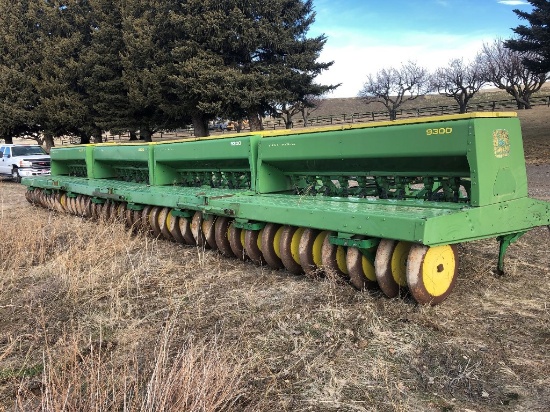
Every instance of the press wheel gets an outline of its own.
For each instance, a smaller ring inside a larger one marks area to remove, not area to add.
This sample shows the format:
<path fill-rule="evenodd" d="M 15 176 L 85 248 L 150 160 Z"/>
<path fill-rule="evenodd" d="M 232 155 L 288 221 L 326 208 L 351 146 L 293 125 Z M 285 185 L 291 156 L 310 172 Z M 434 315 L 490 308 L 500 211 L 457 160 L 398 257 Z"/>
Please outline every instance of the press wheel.
<path fill-rule="evenodd" d="M 149 221 L 149 216 L 154 206 L 148 205 L 144 207 L 144 208 L 141 212 L 141 216 L 139 226 L 140 224 L 140 229 L 145 233 L 152 233 L 152 232 Z"/>
<path fill-rule="evenodd" d="M 331 273 L 335 274 L 344 279 L 348 279 L 348 272 L 346 264 L 346 252 L 344 246 L 335 245 L 330 242 L 330 238 L 331 232 L 325 236 L 322 247 L 322 263 L 325 273 Z"/>
<path fill-rule="evenodd" d="M 230 257 L 236 257 L 232 250 L 229 240 L 229 228 L 231 224 L 232 220 L 231 218 L 224 216 L 217 218 L 215 222 L 214 233 L 215 231 L 215 239 L 218 250 L 225 256 Z"/>
<path fill-rule="evenodd" d="M 239 228 L 235 227 L 234 222 L 229 226 L 228 232 L 228 236 L 231 249 L 233 253 L 237 258 L 242 260 L 246 260 L 248 256 L 246 254 L 244 246 L 244 240 L 245 234 L 243 230 Z"/>
<path fill-rule="evenodd" d="M 197 211 L 194 215 L 191 222 L 191 231 L 195 240 L 197 246 L 205 248 L 209 247 L 202 229 L 204 219 L 201 211 Z"/>
<path fill-rule="evenodd" d="M 410 292 L 416 301 L 421 304 L 426 304 L 435 305 L 443 301 L 451 292 L 455 285 L 458 266 L 458 255 L 456 245 L 447 245 L 432 247 L 418 244 L 414 244 L 411 248 L 408 256 L 406 276 Z"/>
<path fill-rule="evenodd" d="M 125 202 L 121 202 L 117 204 L 116 211 L 116 221 L 121 223 L 124 222 L 127 208 L 127 203 Z"/>
<path fill-rule="evenodd" d="M 375 272 L 377 281 L 381 289 L 387 297 L 392 298 L 397 297 L 402 289 L 407 287 L 406 273 L 407 259 L 412 243 L 387 239 L 382 239 L 377 250 L 375 261 Z"/>
<path fill-rule="evenodd" d="M 285 225 L 281 233 L 279 248 L 280 248 L 280 258 L 286 269 L 290 272 L 297 275 L 303 273 L 303 269 L 300 263 L 299 256 L 299 250 L 300 240 L 305 228 Z"/>
<path fill-rule="evenodd" d="M 158 222 L 160 230 L 162 235 L 165 239 L 173 241 L 175 239 L 174 238 L 171 233 L 168 226 L 168 217 L 172 215 L 170 215 L 171 209 L 167 207 L 163 207 L 160 211 L 158 215 Z"/>
<path fill-rule="evenodd" d="M 329 232 L 327 231 L 321 231 L 309 228 L 306 228 L 301 237 L 299 247 L 299 258 L 301 266 L 307 276 L 317 276 L 320 274 L 322 265 L 322 247 L 325 239 Z"/>
<path fill-rule="evenodd" d="M 92 214 L 91 210 L 92 202 L 91 197 L 89 196 L 84 196 L 83 201 L 83 216 L 87 218 L 90 218 Z"/>
<path fill-rule="evenodd" d="M 161 212 L 162 208 L 157 206 L 153 206 L 149 214 L 148 222 L 153 234 L 157 238 L 161 236 L 161 229 L 159 221 L 159 216 Z"/>
<path fill-rule="evenodd" d="M 125 226 L 126 228 L 131 229 L 133 230 L 135 222 L 134 220 L 135 216 L 134 211 L 135 210 L 127 209 L 125 213 L 125 220 L 124 218 Z"/>
<path fill-rule="evenodd" d="M 179 230 L 181 233 L 185 243 L 192 246 L 196 245 L 196 242 L 191 229 L 191 224 L 188 218 L 180 217 L 179 216 L 178 221 Z"/>
<path fill-rule="evenodd" d="M 202 232 L 206 242 L 209 248 L 213 250 L 217 250 L 217 246 L 215 236 L 215 226 L 216 216 L 210 216 L 209 219 L 203 219 L 202 226 Z"/>
<path fill-rule="evenodd" d="M 181 243 L 186 243 L 183 237 L 180 229 L 178 219 L 179 221 L 179 217 L 175 216 L 172 215 L 171 211 L 170 209 L 166 217 L 166 227 L 171 236 L 176 242 Z"/>
<path fill-rule="evenodd" d="M 108 217 L 109 222 L 116 222 L 118 218 L 118 203 L 114 201 L 112 201 L 109 205 L 109 219 Z"/>
<path fill-rule="evenodd" d="M 268 223 L 262 231 L 261 238 L 261 251 L 266 263 L 273 269 L 282 269 L 284 266 L 280 256 L 280 238 L 284 227 L 280 225 L 272 223 Z"/>
<path fill-rule="evenodd" d="M 357 248 L 353 247 L 347 249 L 346 260 L 346 264 L 349 272 L 350 282 L 356 289 L 361 290 L 372 289 L 377 287 L 377 282 L 373 263 Z"/>
<path fill-rule="evenodd" d="M 262 253 L 261 248 L 262 230 L 258 231 L 259 230 L 244 230 L 244 246 L 246 253 L 255 264 L 260 265 L 264 264 L 265 260 Z"/>

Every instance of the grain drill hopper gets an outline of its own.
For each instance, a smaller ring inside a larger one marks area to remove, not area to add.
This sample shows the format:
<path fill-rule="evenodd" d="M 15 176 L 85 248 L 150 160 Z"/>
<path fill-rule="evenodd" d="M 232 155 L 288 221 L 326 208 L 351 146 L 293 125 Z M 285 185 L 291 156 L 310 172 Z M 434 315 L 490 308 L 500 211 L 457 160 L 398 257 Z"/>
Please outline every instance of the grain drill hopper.
<path fill-rule="evenodd" d="M 550 224 L 550 203 L 529 198 L 520 125 L 515 113 L 473 113 L 459 115 L 314 129 L 227 135 L 222 138 L 207 138 L 184 141 L 135 144 L 102 144 L 56 148 L 51 151 L 51 176 L 24 179 L 29 201 L 47 208 L 95 219 L 124 220 L 129 227 L 184 244 L 219 250 L 223 254 L 299 274 L 316 275 L 324 273 L 338 274 L 359 289 L 378 287 L 389 297 L 399 296 L 401 290 L 408 290 L 419 303 L 436 304 L 444 300 L 453 288 L 458 270 L 457 245 L 462 242 L 495 237 L 501 242 L 497 270 L 502 273 L 504 256 L 508 245 L 532 228 Z"/>

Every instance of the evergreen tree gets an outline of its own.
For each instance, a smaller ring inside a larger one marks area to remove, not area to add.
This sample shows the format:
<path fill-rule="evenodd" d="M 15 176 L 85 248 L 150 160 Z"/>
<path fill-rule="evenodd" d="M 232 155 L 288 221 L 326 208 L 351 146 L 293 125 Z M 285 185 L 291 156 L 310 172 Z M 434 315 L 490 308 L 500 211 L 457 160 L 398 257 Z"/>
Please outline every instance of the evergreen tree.
<path fill-rule="evenodd" d="M 530 13 L 515 9 L 514 12 L 518 17 L 527 21 L 531 26 L 521 25 L 512 30 L 518 35 L 518 39 L 510 39 L 505 42 L 505 46 L 512 50 L 525 54 L 524 65 L 529 69 L 535 73 L 546 73 L 550 72 L 550 1 L 546 0 L 527 0 L 533 7 L 533 11 Z"/>

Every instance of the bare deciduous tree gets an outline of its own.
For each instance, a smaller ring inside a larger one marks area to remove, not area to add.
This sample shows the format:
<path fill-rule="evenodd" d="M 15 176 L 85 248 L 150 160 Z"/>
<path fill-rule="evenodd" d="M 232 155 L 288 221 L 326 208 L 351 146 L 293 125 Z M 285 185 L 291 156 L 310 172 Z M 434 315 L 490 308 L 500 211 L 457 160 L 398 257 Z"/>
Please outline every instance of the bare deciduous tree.
<path fill-rule="evenodd" d="M 433 90 L 447 97 L 451 97 L 456 101 L 459 106 L 459 113 L 466 113 L 468 104 L 472 98 L 487 82 L 487 76 L 481 56 L 477 56 L 473 61 L 466 63 L 461 59 L 454 59 L 449 62 L 448 66 L 437 69 L 433 77 Z"/>
<path fill-rule="evenodd" d="M 420 96 L 424 95 L 431 91 L 431 82 L 430 75 L 426 68 L 420 67 L 414 62 L 410 61 L 398 68 L 394 68 L 382 69 L 374 75 L 369 75 L 362 89 L 359 93 L 359 97 L 363 98 L 368 102 L 380 102 L 387 108 L 391 120 L 395 120 L 397 110 L 404 102 L 414 100 Z"/>
<path fill-rule="evenodd" d="M 487 74 L 487 80 L 493 84 L 498 88 L 504 90 L 516 100 L 518 109 L 531 109 L 530 97 L 538 91 L 548 78 L 547 73 L 536 73 L 526 67 L 523 62 L 529 54 L 519 52 L 506 48 L 502 40 L 498 39 L 491 44 L 483 44 L 482 56 Z"/>

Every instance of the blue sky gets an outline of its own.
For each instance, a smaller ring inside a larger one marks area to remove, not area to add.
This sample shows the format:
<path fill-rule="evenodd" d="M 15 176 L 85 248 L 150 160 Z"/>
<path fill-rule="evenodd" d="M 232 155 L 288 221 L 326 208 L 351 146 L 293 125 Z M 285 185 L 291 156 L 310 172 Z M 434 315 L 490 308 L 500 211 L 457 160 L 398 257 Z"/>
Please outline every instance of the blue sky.
<path fill-rule="evenodd" d="M 361 88 L 368 74 L 373 74 L 382 68 L 397 67 L 410 60 L 431 70 L 446 66 L 452 58 L 462 58 L 466 61 L 471 60 L 481 49 L 484 42 L 489 43 L 498 38 L 506 39 L 513 36 L 512 28 L 522 23 L 512 9 L 531 11 L 528 1 L 517 0 L 313 0 L 317 18 L 307 36 L 312 37 L 324 33 L 328 38 L 320 60 L 335 62 L 333 66 L 317 78 L 320 83 L 327 84 L 343 83 L 341 87 L 327 97 L 355 97 Z"/>

